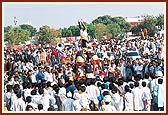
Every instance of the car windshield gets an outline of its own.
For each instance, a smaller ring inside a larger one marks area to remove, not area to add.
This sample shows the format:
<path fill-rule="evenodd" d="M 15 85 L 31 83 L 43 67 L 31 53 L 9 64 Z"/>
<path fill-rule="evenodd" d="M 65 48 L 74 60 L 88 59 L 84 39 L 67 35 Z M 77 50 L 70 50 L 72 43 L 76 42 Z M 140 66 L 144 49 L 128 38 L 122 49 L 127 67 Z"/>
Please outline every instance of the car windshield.
<path fill-rule="evenodd" d="M 136 52 L 128 52 L 128 56 L 138 56 L 138 53 Z"/>

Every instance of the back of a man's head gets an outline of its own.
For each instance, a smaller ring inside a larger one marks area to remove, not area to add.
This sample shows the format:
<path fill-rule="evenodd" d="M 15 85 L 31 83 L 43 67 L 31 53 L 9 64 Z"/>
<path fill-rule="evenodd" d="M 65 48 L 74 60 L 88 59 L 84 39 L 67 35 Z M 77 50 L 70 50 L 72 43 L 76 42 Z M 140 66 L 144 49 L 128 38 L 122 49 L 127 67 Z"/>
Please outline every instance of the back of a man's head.
<path fill-rule="evenodd" d="M 162 84 L 163 83 L 163 79 L 159 78 L 158 80 L 158 84 Z"/>

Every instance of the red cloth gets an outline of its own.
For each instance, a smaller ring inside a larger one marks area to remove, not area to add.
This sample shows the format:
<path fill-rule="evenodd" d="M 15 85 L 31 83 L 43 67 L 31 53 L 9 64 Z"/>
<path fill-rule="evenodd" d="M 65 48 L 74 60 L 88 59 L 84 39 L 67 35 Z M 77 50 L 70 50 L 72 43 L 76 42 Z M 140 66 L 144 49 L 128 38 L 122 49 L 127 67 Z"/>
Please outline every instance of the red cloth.
<path fill-rule="evenodd" d="M 148 105 L 149 104 L 147 98 L 145 101 L 145 105 Z"/>
<path fill-rule="evenodd" d="M 53 55 L 54 54 L 57 58 L 58 56 L 58 54 L 56 49 L 54 48 L 51 49 Z"/>

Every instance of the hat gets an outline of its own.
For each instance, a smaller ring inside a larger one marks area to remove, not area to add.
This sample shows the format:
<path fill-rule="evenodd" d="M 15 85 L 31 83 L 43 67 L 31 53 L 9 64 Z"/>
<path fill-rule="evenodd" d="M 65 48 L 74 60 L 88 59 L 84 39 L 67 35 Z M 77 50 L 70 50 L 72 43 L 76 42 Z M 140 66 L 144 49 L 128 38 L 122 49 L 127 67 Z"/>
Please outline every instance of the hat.
<path fill-rule="evenodd" d="M 70 91 L 68 92 L 67 93 L 67 97 L 72 97 L 72 93 Z"/>
<path fill-rule="evenodd" d="M 104 102 L 111 102 L 111 96 L 110 95 L 106 95 L 104 98 Z"/>

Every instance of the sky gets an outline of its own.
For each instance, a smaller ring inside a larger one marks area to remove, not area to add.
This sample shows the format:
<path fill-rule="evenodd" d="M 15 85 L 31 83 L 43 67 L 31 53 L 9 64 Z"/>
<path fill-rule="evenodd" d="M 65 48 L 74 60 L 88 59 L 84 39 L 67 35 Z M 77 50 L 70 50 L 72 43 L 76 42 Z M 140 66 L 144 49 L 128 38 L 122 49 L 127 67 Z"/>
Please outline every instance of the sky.
<path fill-rule="evenodd" d="M 84 22 L 90 23 L 95 19 L 100 16 L 106 15 L 110 15 L 113 17 L 119 16 L 126 17 L 134 17 L 138 16 L 147 15 L 159 16 L 159 14 L 165 14 L 166 9 L 165 6 L 166 2 L 158 2 L 156 3 L 152 2 L 148 3 L 144 3 L 130 2 L 132 3 L 127 2 L 123 3 L 121 2 L 119 3 L 113 2 L 95 3 L 97 2 L 91 3 L 55 3 L 25 3 L 7 3 L 3 2 L 3 25 L 6 26 L 14 25 L 14 17 L 16 17 L 17 23 L 17 25 L 26 24 L 30 23 L 32 26 L 37 27 L 43 27 L 41 26 L 47 25 L 53 28 L 59 29 L 60 28 L 66 27 L 66 28 L 72 25 L 77 25 L 78 18 L 79 19 L 83 19 Z"/>

